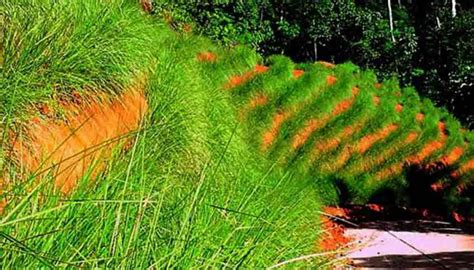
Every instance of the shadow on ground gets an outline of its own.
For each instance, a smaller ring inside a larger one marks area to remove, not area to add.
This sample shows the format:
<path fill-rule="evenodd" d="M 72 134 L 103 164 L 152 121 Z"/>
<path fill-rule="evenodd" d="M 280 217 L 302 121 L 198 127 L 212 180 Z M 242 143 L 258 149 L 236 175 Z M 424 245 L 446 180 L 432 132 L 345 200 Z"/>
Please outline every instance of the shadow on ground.
<path fill-rule="evenodd" d="M 357 267 L 394 268 L 401 269 L 412 268 L 435 269 L 474 269 L 474 252 L 447 252 L 445 253 L 439 253 L 424 255 L 388 255 L 366 258 L 359 258 L 354 260 L 353 266 Z"/>

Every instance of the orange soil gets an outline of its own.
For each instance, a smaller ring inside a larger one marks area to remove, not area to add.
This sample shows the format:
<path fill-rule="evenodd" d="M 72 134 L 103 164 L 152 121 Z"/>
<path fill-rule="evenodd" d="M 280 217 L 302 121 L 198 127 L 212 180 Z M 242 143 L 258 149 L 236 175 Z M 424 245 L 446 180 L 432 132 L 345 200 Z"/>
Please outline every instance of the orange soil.
<path fill-rule="evenodd" d="M 294 78 L 298 78 L 302 76 L 304 73 L 304 72 L 305 71 L 301 70 L 296 69 L 298 70 L 293 70 L 293 74 L 292 72 Z"/>
<path fill-rule="evenodd" d="M 381 83 L 375 83 L 374 87 L 377 89 L 381 89 L 382 85 Z"/>
<path fill-rule="evenodd" d="M 279 112 L 273 117 L 272 122 L 271 129 L 264 133 L 262 143 L 262 150 L 265 151 L 272 145 L 278 135 L 280 128 L 284 121 L 288 118 L 290 114 L 288 113 L 283 112 Z"/>
<path fill-rule="evenodd" d="M 225 86 L 226 89 L 230 89 L 238 86 L 248 81 L 257 75 L 265 72 L 269 69 L 268 67 L 261 65 L 256 65 L 254 69 L 246 72 L 244 74 L 231 76 L 231 77 Z"/>
<path fill-rule="evenodd" d="M 326 206 L 323 210 L 326 214 L 337 217 L 347 219 L 349 219 L 349 214 L 350 214 L 348 209 L 337 207 Z"/>
<path fill-rule="evenodd" d="M 377 132 L 376 133 L 367 135 L 362 138 L 359 142 L 357 147 L 359 152 L 362 154 L 366 152 L 370 147 L 378 141 L 379 141 L 385 138 L 398 128 L 398 125 L 394 124 L 390 124 Z"/>
<path fill-rule="evenodd" d="M 111 101 L 100 101 L 96 99 L 88 103 L 75 104 L 71 103 L 61 105 L 66 112 L 65 121 L 59 121 L 52 119 L 42 119 L 36 118 L 31 120 L 23 136 L 18 136 L 13 143 L 11 157 L 19 166 L 23 172 L 32 173 L 37 173 L 39 177 L 43 175 L 51 168 L 53 173 L 55 186 L 63 193 L 70 193 L 79 181 L 86 173 L 90 173 L 92 179 L 104 168 L 104 159 L 110 156 L 114 148 L 123 143 L 127 142 L 127 135 L 139 128 L 140 122 L 147 109 L 147 103 L 142 92 L 133 87 L 125 91 L 121 96 Z"/>
<path fill-rule="evenodd" d="M 322 214 L 321 218 L 322 224 L 322 228 L 326 234 L 319 242 L 319 248 L 323 251 L 327 252 L 331 251 L 335 251 L 348 245 L 352 240 L 344 235 L 345 227 L 333 221 L 328 217 Z M 341 218 L 349 219 L 347 212 L 343 208 L 329 207 L 325 207 L 323 211 L 329 215 Z"/>
<path fill-rule="evenodd" d="M 205 51 L 206 52 L 201 52 L 197 54 L 197 60 L 203 62 L 215 62 L 217 58 L 217 57 L 214 53 Z"/>
<path fill-rule="evenodd" d="M 380 205 L 372 203 L 371 204 L 367 204 L 367 207 L 371 210 L 375 212 L 382 212 L 384 209 L 384 207 Z"/>

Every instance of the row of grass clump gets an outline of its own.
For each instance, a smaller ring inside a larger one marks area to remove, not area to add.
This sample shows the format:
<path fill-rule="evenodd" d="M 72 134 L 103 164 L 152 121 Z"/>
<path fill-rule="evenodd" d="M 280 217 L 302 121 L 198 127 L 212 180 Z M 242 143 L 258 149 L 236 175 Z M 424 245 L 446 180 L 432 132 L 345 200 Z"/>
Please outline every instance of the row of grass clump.
<path fill-rule="evenodd" d="M 412 87 L 400 89 L 397 80 L 389 80 L 379 84 L 371 71 L 364 71 L 349 63 L 332 66 L 325 63 L 297 66 L 282 55 L 267 60 L 265 69 L 260 74 L 255 73 L 250 78 L 243 72 L 243 82 L 228 89 L 238 109 L 245 112 L 244 118 L 240 119 L 247 127 L 247 136 L 253 147 L 269 159 L 289 170 L 296 170 L 302 178 L 330 179 L 345 196 L 341 200 L 354 203 L 377 202 L 402 204 L 425 208 L 434 208 L 441 213 L 450 213 L 459 221 L 462 215 L 473 215 L 472 199 L 473 195 L 472 132 L 463 129 L 459 122 L 445 110 L 437 108 L 427 99 L 421 99 Z M 426 201 L 417 199 L 426 196 Z M 248 104 L 255 104 L 250 109 Z"/>
<path fill-rule="evenodd" d="M 117 151 L 104 172 L 94 181 L 85 176 L 77 190 L 66 198 L 55 192 L 52 179 L 46 176 L 39 182 L 32 175 L 27 181 L 14 174 L 15 164 L 8 165 L 8 155 L 2 154 L 2 173 L 10 173 L 9 179 L 16 184 L 10 190 L 3 190 L 1 196 L 9 202 L 0 219 L 0 267 L 5 268 L 79 267 L 92 268 L 209 268 L 234 267 L 257 268 L 269 266 L 300 256 L 317 252 L 315 244 L 321 233 L 317 211 L 322 203 L 313 182 L 305 181 L 293 172 L 284 170 L 254 152 L 246 140 L 246 128 L 237 121 L 234 107 L 227 92 L 221 90 L 231 73 L 245 71 L 261 60 L 257 54 L 245 48 L 229 50 L 215 46 L 205 39 L 190 35 L 171 32 L 164 24 L 142 14 L 134 1 L 94 1 L 7 0 L 0 3 L 0 60 L 0 112 L 3 135 L 16 130 L 36 113 L 34 104 L 47 103 L 53 106 L 62 97 L 77 91 L 115 96 L 119 94 L 141 76 L 146 76 L 146 94 L 150 109 L 128 152 Z M 214 50 L 220 57 L 219 65 L 205 66 L 196 59 L 196 54 L 205 50 Z M 328 262 L 315 256 L 303 263 L 323 267 Z M 1 148 L 3 154 L 8 151 L 8 136 L 4 135 Z"/>

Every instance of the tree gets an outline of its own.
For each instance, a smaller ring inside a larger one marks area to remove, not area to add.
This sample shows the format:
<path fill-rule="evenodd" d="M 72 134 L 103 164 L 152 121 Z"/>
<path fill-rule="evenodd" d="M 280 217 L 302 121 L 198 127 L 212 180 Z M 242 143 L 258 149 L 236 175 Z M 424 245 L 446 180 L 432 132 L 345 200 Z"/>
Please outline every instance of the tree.
<path fill-rule="evenodd" d="M 395 42 L 395 38 L 393 34 L 393 18 L 392 13 L 391 0 L 387 0 L 389 16 L 390 32 L 392 40 L 392 42 L 396 43 Z"/>
<path fill-rule="evenodd" d="M 299 62 L 322 60 L 339 63 L 349 61 L 367 68 L 374 68 L 381 79 L 397 76 L 403 85 L 415 85 L 422 95 L 432 98 L 438 105 L 445 106 L 458 116 L 466 126 L 474 127 L 474 111 L 463 101 L 472 94 L 473 43 L 473 16 L 474 0 L 453 0 L 449 1 L 427 0 L 398 0 L 398 5 L 392 5 L 392 0 L 302 0 L 298 1 L 278 0 L 223 0 L 182 2 L 171 0 L 162 0 L 154 7 L 162 14 L 160 10 L 173 17 L 173 25 L 194 22 L 196 31 L 225 45 L 248 44 L 264 55 L 284 54 Z"/>

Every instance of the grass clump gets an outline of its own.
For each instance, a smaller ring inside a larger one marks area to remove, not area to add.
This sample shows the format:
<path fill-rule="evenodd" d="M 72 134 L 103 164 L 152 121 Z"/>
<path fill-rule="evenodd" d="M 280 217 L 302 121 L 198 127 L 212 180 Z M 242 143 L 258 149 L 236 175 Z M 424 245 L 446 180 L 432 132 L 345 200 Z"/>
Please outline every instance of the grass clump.
<path fill-rule="evenodd" d="M 283 171 L 270 161 L 254 154 L 246 139 L 244 126 L 238 122 L 230 94 L 222 90 L 222 85 L 237 72 L 244 72 L 261 60 L 258 55 L 244 48 L 229 50 L 212 45 L 209 41 L 190 35 L 173 33 L 160 22 L 144 16 L 134 4 L 123 1 L 2 1 L 0 8 L 2 23 L 2 60 L 0 80 L 2 109 L 0 113 L 7 123 L 23 124 L 36 113 L 32 106 L 42 102 L 53 103 L 75 91 L 83 91 L 96 96 L 119 94 L 141 76 L 146 76 L 145 92 L 149 105 L 149 111 L 134 139 L 133 145 L 128 152 L 117 151 L 109 161 L 106 171 L 93 180 L 86 175 L 77 190 L 68 196 L 55 193 L 51 176 L 46 174 L 40 179 L 35 178 L 35 172 L 18 186 L 1 194 L 10 201 L 0 221 L 0 265 L 4 268 L 78 267 L 91 268 L 237 268 L 261 268 L 317 251 L 315 244 L 320 231 L 317 210 L 321 203 L 313 184 L 288 171 Z M 196 59 L 197 52 L 215 50 L 220 64 L 202 63 Z M 324 259 L 312 259 L 305 264 L 321 265 Z"/>

